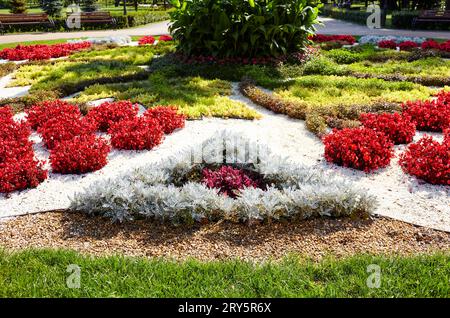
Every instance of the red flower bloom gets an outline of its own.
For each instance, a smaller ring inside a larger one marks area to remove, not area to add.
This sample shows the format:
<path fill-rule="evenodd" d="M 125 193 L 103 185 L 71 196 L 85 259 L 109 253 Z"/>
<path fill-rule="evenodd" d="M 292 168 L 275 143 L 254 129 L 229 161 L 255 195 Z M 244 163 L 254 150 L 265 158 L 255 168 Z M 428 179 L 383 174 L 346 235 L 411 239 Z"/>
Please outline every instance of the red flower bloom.
<path fill-rule="evenodd" d="M 17 123 L 13 120 L 11 108 L 3 106 L 0 110 L 0 142 L 0 192 L 9 192 L 35 187 L 47 177 L 47 171 L 43 169 L 43 163 L 35 159 L 32 144 L 29 140 L 30 132 L 30 128 L 26 122 Z"/>
<path fill-rule="evenodd" d="M 413 49 L 418 47 L 418 44 L 416 42 L 410 41 L 405 41 L 399 44 L 399 46 L 401 51 L 411 51 Z"/>
<path fill-rule="evenodd" d="M 116 102 L 106 102 L 94 108 L 89 111 L 86 117 L 90 119 L 96 123 L 98 129 L 105 132 L 108 130 L 111 124 L 124 120 L 130 120 L 136 117 L 139 109 L 137 105 L 133 105 L 130 101 L 120 101 Z"/>
<path fill-rule="evenodd" d="M 105 166 L 107 163 L 107 156 L 111 148 L 103 138 L 92 135 L 83 135 L 81 136 L 76 136 L 69 140 L 62 141 L 55 146 L 55 148 L 50 151 L 50 162 L 54 173 L 71 174 L 81 174 L 98 170 Z"/>
<path fill-rule="evenodd" d="M 13 61 L 24 60 L 28 59 L 31 60 L 46 60 L 52 58 L 56 58 L 70 55 L 71 53 L 87 48 L 91 46 L 90 42 L 82 42 L 80 43 L 69 43 L 49 45 L 31 45 L 27 46 L 19 45 L 14 48 L 6 48 L 0 51 L 0 58 L 9 60 Z"/>
<path fill-rule="evenodd" d="M 352 45 L 356 42 L 356 40 L 353 36 L 349 35 L 330 35 L 316 34 L 308 38 L 316 43 L 331 42 L 340 42 Z"/>
<path fill-rule="evenodd" d="M 429 101 L 422 101 L 408 102 L 402 105 L 403 110 L 403 114 L 412 118 L 412 121 L 416 122 L 416 126 L 418 130 L 433 131 L 441 132 L 442 131 L 450 126 L 450 92 L 445 92 L 443 91 L 438 94 L 437 99 Z"/>
<path fill-rule="evenodd" d="M 48 149 L 52 149 L 60 142 L 69 140 L 75 137 L 88 134 L 92 134 L 96 129 L 96 125 L 89 118 L 75 117 L 69 113 L 64 115 L 50 119 L 42 126 L 38 128 L 38 132 L 43 138 L 44 142 Z"/>
<path fill-rule="evenodd" d="M 58 117 L 62 117 L 66 118 L 68 116 L 75 118 L 81 117 L 81 112 L 77 106 L 61 100 L 53 100 L 51 101 L 45 101 L 34 106 L 26 110 L 27 116 L 27 121 L 33 129 L 37 129 L 47 122 L 49 119 L 53 119 Z"/>
<path fill-rule="evenodd" d="M 399 163 L 402 168 L 405 172 L 415 176 L 425 181 L 433 184 L 450 185 L 450 143 L 448 135 L 447 131 L 444 143 L 439 143 L 429 136 L 425 136 L 416 143 L 411 144 L 400 156 Z"/>
<path fill-rule="evenodd" d="M 421 44 L 421 48 L 425 50 L 430 49 L 440 49 L 440 44 L 433 40 L 427 40 Z"/>
<path fill-rule="evenodd" d="M 108 131 L 111 136 L 111 143 L 116 149 L 137 150 L 151 149 L 153 148 L 161 143 L 163 136 L 163 132 L 157 120 L 151 118 L 135 117 L 135 118 L 118 122 L 113 124 Z"/>
<path fill-rule="evenodd" d="M 143 36 L 145 37 L 141 37 L 138 41 L 138 44 L 141 45 L 150 45 L 154 44 L 155 40 L 156 39 L 152 36 Z"/>
<path fill-rule="evenodd" d="M 445 42 L 440 44 L 439 49 L 442 51 L 446 52 L 450 52 L 450 40 L 449 40 Z"/>
<path fill-rule="evenodd" d="M 325 157 L 328 162 L 332 162 L 339 165 L 369 172 L 389 165 L 390 161 L 393 156 L 393 143 L 382 133 L 366 128 L 347 128 L 340 130 L 336 130 L 322 138 L 325 145 Z"/>
<path fill-rule="evenodd" d="M 398 113 L 390 114 L 386 113 L 380 114 L 367 113 L 365 114 L 361 114 L 360 119 L 364 127 L 372 129 L 378 132 L 384 133 L 391 140 L 396 144 L 405 144 L 412 142 L 414 136 L 416 131 L 415 125 L 407 115 L 402 116 Z"/>
<path fill-rule="evenodd" d="M 185 116 L 178 113 L 178 108 L 175 106 L 159 106 L 148 109 L 144 114 L 144 117 L 154 119 L 158 122 L 165 134 L 171 134 L 174 130 L 179 128 L 183 128 L 185 124 Z"/>
<path fill-rule="evenodd" d="M 391 40 L 385 40 L 378 42 L 378 47 L 381 48 L 392 49 L 396 49 L 397 47 L 397 43 L 395 41 Z"/>
<path fill-rule="evenodd" d="M 171 41 L 174 39 L 169 35 L 161 35 L 158 40 L 163 42 L 167 41 Z"/>

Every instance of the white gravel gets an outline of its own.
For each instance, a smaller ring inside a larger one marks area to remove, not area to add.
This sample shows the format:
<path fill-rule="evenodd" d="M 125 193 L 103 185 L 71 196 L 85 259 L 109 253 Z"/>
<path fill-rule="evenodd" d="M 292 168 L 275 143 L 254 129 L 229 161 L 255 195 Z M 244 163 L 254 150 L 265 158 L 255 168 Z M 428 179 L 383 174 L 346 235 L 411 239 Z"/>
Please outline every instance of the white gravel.
<path fill-rule="evenodd" d="M 10 82 L 12 81 L 14 74 L 10 74 L 0 78 L 0 99 L 8 98 L 19 97 L 26 95 L 31 87 L 32 86 L 11 87 L 7 87 Z"/>
<path fill-rule="evenodd" d="M 378 198 L 379 206 L 376 213 L 385 216 L 419 225 L 450 232 L 450 187 L 430 185 L 422 182 L 402 172 L 395 159 L 389 167 L 370 174 L 329 164 L 323 158 L 323 144 L 318 138 L 307 130 L 303 121 L 291 119 L 283 115 L 275 114 L 254 104 L 238 93 L 237 86 L 235 83 L 232 99 L 241 101 L 263 114 L 263 119 L 254 121 L 210 118 L 194 121 L 188 121 L 185 128 L 167 136 L 160 146 L 150 151 L 123 151 L 113 150 L 109 155 L 109 164 L 99 171 L 83 175 L 60 175 L 50 173 L 49 178 L 35 189 L 0 196 L 0 218 L 30 213 L 67 208 L 72 195 L 97 180 L 113 176 L 127 170 L 147 164 L 168 156 L 181 148 L 189 146 L 191 140 L 200 141 L 206 139 L 217 130 L 225 128 L 238 129 L 253 134 L 257 133 L 274 151 L 286 156 L 290 156 L 293 160 L 306 165 L 317 166 L 332 174 L 341 176 L 366 189 Z M 48 159 L 48 153 L 42 146 L 39 136 L 33 134 L 33 139 L 37 142 L 35 146 L 37 156 L 41 159 Z M 396 146 L 396 154 L 400 153 L 405 146 Z M 437 139 L 442 140 L 442 134 L 433 134 Z M 422 135 L 418 133 L 416 140 Z"/>

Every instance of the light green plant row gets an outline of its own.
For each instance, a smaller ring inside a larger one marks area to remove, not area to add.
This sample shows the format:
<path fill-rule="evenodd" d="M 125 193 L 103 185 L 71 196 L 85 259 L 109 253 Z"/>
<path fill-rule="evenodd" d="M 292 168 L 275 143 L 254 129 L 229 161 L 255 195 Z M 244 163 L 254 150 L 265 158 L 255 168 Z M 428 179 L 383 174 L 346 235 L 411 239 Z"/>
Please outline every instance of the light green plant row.
<path fill-rule="evenodd" d="M 285 113 L 292 117 L 304 119 L 309 130 L 319 135 L 326 133 L 328 128 L 335 128 L 354 127 L 359 125 L 358 119 L 361 113 L 368 112 L 390 112 L 401 111 L 401 103 L 410 100 L 425 100 L 438 90 L 408 82 L 395 82 L 378 79 L 359 79 L 352 77 L 311 75 L 293 79 L 274 90 L 274 99 L 268 94 L 253 86 L 244 86 L 240 89 L 253 101 L 265 107 L 281 113 Z"/>
<path fill-rule="evenodd" d="M 135 65 L 146 65 L 150 64 L 154 56 L 174 52 L 175 48 L 175 44 L 171 42 L 160 42 L 156 45 L 150 45 L 131 47 L 128 46 L 124 47 L 117 47 L 107 48 L 100 46 L 98 47 L 94 46 L 93 49 L 76 53 L 70 56 L 70 60 L 75 61 L 84 61 L 103 60 L 110 61 L 112 60 Z"/>
<path fill-rule="evenodd" d="M 351 105 L 372 104 L 384 102 L 393 103 L 401 103 L 410 100 L 427 99 L 435 91 L 421 85 L 408 82 L 392 82 L 379 79 L 357 79 L 352 77 L 311 75 L 297 78 L 285 86 L 274 90 L 276 95 L 299 103 L 305 103 L 309 108 L 320 107 L 331 107 L 339 105 Z"/>
<path fill-rule="evenodd" d="M 159 105 L 177 105 L 183 113 L 193 120 L 205 116 L 210 116 L 226 118 L 235 118 L 252 119 L 259 118 L 260 114 L 240 102 L 234 101 L 227 97 L 232 94 L 231 83 L 223 80 L 208 80 L 198 77 L 169 78 L 159 74 L 152 74 L 147 81 L 138 81 L 127 83 L 122 83 L 103 85 L 91 85 L 73 100 L 78 103 L 84 103 L 88 101 L 109 97 L 112 97 L 118 100 L 130 100 L 148 107 Z"/>
<path fill-rule="evenodd" d="M 433 57 L 425 58 L 410 62 L 406 60 L 394 60 L 390 59 L 386 61 L 379 62 L 363 61 L 346 64 L 339 64 L 332 59 L 323 55 L 319 55 L 306 63 L 303 67 L 303 75 L 341 75 L 339 76 L 351 75 L 360 77 L 371 78 L 369 77 L 384 79 L 392 81 L 410 81 L 420 83 L 427 86 L 442 86 L 450 84 L 450 61 L 437 57 Z M 274 86 L 277 86 L 275 81 Z"/>
<path fill-rule="evenodd" d="M 406 257 L 361 255 L 340 259 L 329 257 L 320 262 L 315 262 L 292 255 L 278 262 L 255 263 L 236 260 L 205 262 L 194 260 L 179 262 L 161 259 L 128 258 L 121 256 L 95 257 L 84 256 L 69 250 L 25 250 L 13 253 L 0 252 L 0 297 L 247 297 L 426 297 L 446 297 L 450 294 L 449 275 L 450 257 L 449 253 Z M 81 273 L 80 288 L 68 288 L 66 284 L 68 264 L 76 264 L 82 269 Z M 378 265 L 381 271 L 381 277 L 379 288 L 370 288 L 367 283 L 368 275 L 367 270 L 369 265 Z"/>
<path fill-rule="evenodd" d="M 351 64 L 346 67 L 349 71 L 355 72 L 375 74 L 385 75 L 390 74 L 396 74 L 420 76 L 450 77 L 450 62 L 441 58 L 435 57 L 433 58 L 426 58 L 410 62 L 406 61 L 396 61 L 390 60 L 384 63 L 368 62 L 360 62 Z"/>
<path fill-rule="evenodd" d="M 9 85 L 10 87 L 19 86 L 32 85 L 30 92 L 39 91 L 47 91 L 58 92 L 63 97 L 81 90 L 87 86 L 97 82 L 111 82 L 120 81 L 134 76 L 141 77 L 146 73 L 140 68 L 124 62 L 103 60 L 105 61 L 90 61 L 82 62 L 62 61 L 47 63 L 34 64 L 24 65 L 19 68 L 15 74 L 15 78 Z"/>

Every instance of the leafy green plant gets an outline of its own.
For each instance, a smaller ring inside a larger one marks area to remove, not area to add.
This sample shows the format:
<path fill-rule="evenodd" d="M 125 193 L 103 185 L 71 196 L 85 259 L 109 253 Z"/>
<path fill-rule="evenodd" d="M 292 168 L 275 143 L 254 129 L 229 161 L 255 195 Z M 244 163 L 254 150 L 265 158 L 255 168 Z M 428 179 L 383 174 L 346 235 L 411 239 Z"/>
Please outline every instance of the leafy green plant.
<path fill-rule="evenodd" d="M 177 9 L 170 13 L 172 22 L 170 29 L 174 38 L 179 41 L 178 50 L 184 54 L 189 55 L 209 55 L 221 57 L 242 56 L 248 57 L 261 56 L 277 56 L 302 50 L 308 42 L 307 37 L 315 31 L 314 25 L 318 14 L 319 6 L 315 0 L 292 0 L 288 2 L 281 0 L 252 0 L 248 1 L 236 0 L 185 0 L 181 1 L 174 1 Z"/>

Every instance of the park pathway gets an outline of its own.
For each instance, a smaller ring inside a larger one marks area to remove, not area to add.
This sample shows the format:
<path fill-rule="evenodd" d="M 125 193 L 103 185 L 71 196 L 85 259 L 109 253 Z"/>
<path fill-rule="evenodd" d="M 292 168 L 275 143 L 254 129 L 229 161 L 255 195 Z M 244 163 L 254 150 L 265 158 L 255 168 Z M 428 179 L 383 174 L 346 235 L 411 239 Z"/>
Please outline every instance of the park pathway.
<path fill-rule="evenodd" d="M 86 37 L 99 37 L 119 35 L 127 35 L 131 36 L 144 35 L 159 35 L 168 33 L 168 21 L 163 21 L 139 27 L 126 29 L 114 30 L 88 31 L 61 32 L 49 33 L 39 33 L 13 34 L 0 36 L 0 44 L 8 43 L 45 40 L 68 39 Z M 431 38 L 450 39 L 450 31 L 397 30 L 389 29 L 381 29 L 373 30 L 366 27 L 366 26 L 329 18 L 321 17 L 320 19 L 324 26 L 317 26 L 318 32 L 326 34 L 342 34 L 365 35 L 388 35 L 411 36 L 415 36 Z"/>

